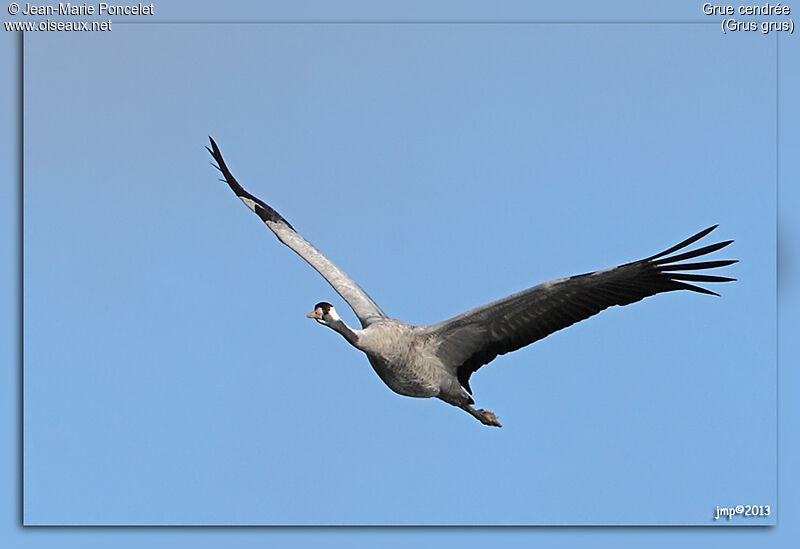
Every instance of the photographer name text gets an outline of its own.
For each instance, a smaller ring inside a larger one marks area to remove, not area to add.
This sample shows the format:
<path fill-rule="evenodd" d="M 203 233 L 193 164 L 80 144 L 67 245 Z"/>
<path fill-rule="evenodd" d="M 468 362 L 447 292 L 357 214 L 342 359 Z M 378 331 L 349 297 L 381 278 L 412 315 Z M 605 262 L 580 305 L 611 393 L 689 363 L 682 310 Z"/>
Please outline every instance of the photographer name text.
<path fill-rule="evenodd" d="M 103 2 L 92 4 L 85 3 L 77 4 L 68 2 L 55 5 L 46 5 L 26 3 L 19 13 L 21 15 L 28 15 L 32 16 L 43 15 L 76 16 L 99 15 L 115 16 L 146 15 L 154 15 L 154 3 L 147 4 L 141 3 L 126 5 L 111 4 Z"/>

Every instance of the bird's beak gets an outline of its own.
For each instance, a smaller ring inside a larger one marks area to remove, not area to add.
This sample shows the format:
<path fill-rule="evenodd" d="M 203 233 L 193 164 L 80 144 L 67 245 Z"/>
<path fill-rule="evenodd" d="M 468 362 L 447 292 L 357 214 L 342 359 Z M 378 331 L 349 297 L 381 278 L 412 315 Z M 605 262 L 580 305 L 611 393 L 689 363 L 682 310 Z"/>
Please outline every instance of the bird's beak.
<path fill-rule="evenodd" d="M 307 318 L 314 319 L 319 319 L 319 317 L 316 311 L 312 311 L 306 315 Z"/>

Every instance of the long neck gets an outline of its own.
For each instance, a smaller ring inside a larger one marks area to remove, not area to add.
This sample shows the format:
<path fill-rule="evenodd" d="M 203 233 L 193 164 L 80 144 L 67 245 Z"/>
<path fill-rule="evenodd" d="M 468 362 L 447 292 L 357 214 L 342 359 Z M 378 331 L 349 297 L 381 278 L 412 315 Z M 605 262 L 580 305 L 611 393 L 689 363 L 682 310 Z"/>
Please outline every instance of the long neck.
<path fill-rule="evenodd" d="M 357 346 L 358 338 L 357 334 L 344 323 L 340 318 L 329 323 L 328 326 L 339 333 L 353 346 Z"/>

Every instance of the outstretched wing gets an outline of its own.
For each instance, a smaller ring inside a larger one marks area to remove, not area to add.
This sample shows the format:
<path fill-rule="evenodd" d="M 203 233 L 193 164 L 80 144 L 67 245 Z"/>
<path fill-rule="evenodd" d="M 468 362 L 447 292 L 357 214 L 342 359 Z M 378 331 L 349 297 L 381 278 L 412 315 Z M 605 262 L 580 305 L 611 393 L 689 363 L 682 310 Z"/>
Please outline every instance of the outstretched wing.
<path fill-rule="evenodd" d="M 688 282 L 728 282 L 736 279 L 712 275 L 677 272 L 709 269 L 731 265 L 738 260 L 721 260 L 678 264 L 678 262 L 712 253 L 730 244 L 732 240 L 726 241 L 667 257 L 671 254 L 694 243 L 716 229 L 715 225 L 660 253 L 642 260 L 625 264 L 614 268 L 547 282 L 492 303 L 472 310 L 428 328 L 429 333 L 438 341 L 437 355 L 447 367 L 455 368 L 460 384 L 471 393 L 469 379 L 473 372 L 499 355 L 514 351 L 595 314 L 613 305 L 626 305 L 659 293 L 678 290 L 685 290 L 714 295 L 718 294 Z"/>
<path fill-rule="evenodd" d="M 386 316 L 374 301 L 348 276 L 332 262 L 295 231 L 293 227 L 275 210 L 258 198 L 246 191 L 237 181 L 228 168 L 215 141 L 210 137 L 211 148 L 206 147 L 213 157 L 226 182 L 239 199 L 251 210 L 257 214 L 278 239 L 298 254 L 326 279 L 334 289 L 352 308 L 364 327 Z"/>

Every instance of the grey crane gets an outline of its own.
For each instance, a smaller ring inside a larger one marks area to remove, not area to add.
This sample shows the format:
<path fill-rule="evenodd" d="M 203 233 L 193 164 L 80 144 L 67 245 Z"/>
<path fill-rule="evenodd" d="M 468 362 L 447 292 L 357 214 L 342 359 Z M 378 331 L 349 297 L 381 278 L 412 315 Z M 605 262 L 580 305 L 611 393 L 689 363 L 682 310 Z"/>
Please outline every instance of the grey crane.
<path fill-rule="evenodd" d="M 388 317 L 363 289 L 298 233 L 286 219 L 264 202 L 244 189 L 231 174 L 216 143 L 210 138 L 211 149 L 207 147 L 228 185 L 238 198 L 263 221 L 279 240 L 298 254 L 328 281 L 333 288 L 351 307 L 361 323 L 361 330 L 348 327 L 329 302 L 318 302 L 307 316 L 341 334 L 351 345 L 364 352 L 375 371 L 390 389 L 402 395 L 421 398 L 435 397 L 464 410 L 486 425 L 501 427 L 494 412 L 474 408 L 470 378 L 474 372 L 500 355 L 519 349 L 614 305 L 627 305 L 662 292 L 684 290 L 713 295 L 719 294 L 688 282 L 728 282 L 736 279 L 720 276 L 679 272 L 710 269 L 731 265 L 738 260 L 724 260 L 678 263 L 717 251 L 729 245 L 730 240 L 671 255 L 703 238 L 718 226 L 712 226 L 658 254 L 613 268 L 546 282 L 431 326 L 416 326 Z"/>

